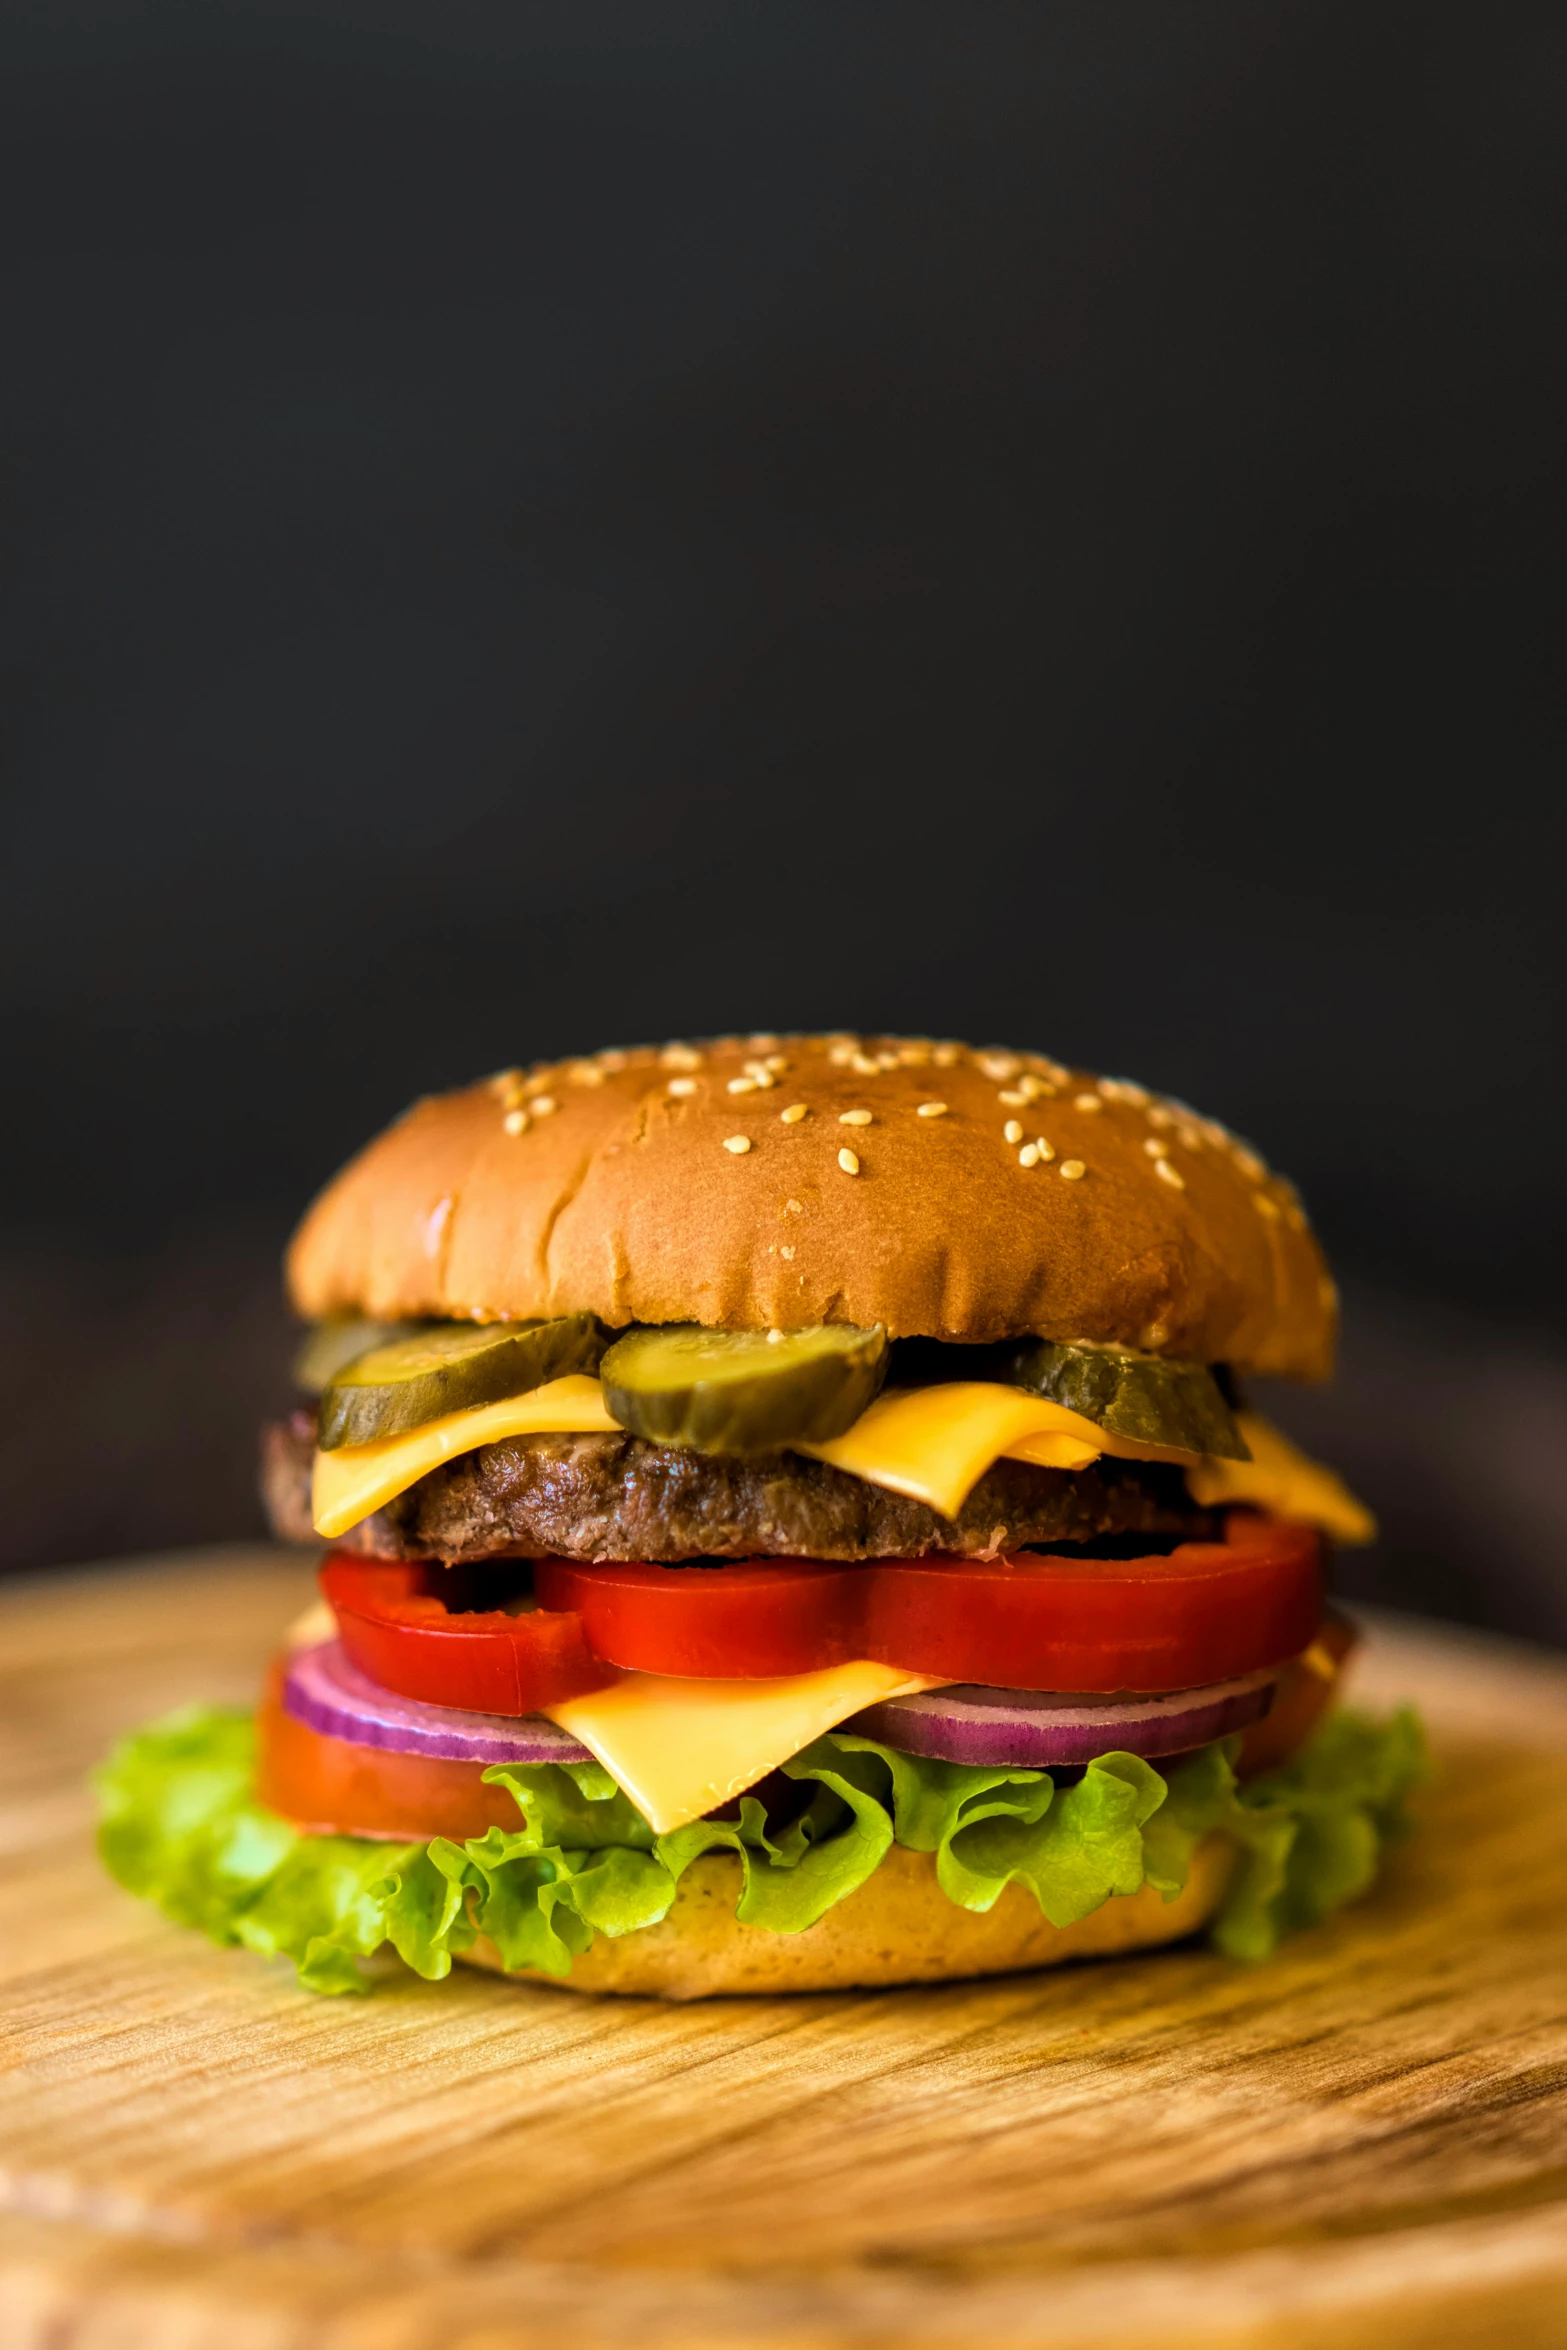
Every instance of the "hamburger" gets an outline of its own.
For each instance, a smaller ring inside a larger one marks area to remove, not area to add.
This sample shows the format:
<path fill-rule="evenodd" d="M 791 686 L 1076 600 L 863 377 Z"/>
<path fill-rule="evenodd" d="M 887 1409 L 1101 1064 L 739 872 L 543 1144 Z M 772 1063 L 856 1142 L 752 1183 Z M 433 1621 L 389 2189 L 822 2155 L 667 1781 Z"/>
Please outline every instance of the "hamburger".
<path fill-rule="evenodd" d="M 456 1961 L 579 1989 L 688 1997 L 936 1981 L 1165 1944 L 1199 1931 L 1248 1959 L 1366 1889 L 1421 1763 L 1413 1721 L 1369 1722 L 1332 1704 L 1355 1635 L 1325 1596 L 1331 1548 L 1371 1538 L 1368 1512 L 1250 1405 L 1251 1377 L 1325 1378 L 1336 1342 L 1336 1293 L 1294 1188 L 1222 1125 L 1128 1080 L 1093 1076 L 1036 1053 L 836 1033 L 675 1044 L 515 1069 L 417 1104 L 327 1185 L 289 1247 L 288 1293 L 304 1322 L 299 1408 L 263 1436 L 263 1497 L 281 1539 L 323 1544 L 319 1603 L 288 1637 L 255 1716 L 189 1710 L 122 1743 L 102 1773 L 104 1857 L 121 1881 L 223 1940 L 291 1958 L 312 1988 L 362 1988 L 388 1954 L 435 1979 Z"/>

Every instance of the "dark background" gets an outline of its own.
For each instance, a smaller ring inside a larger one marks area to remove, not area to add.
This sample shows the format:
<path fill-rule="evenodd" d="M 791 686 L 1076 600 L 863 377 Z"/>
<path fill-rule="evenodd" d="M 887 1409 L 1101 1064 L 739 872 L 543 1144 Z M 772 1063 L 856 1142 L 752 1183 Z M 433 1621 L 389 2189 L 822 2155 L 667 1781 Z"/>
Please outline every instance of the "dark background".
<path fill-rule="evenodd" d="M 1563 1250 L 1563 417 L 1567 410 L 1567 18 L 1560 9 L 1197 0 L 1195 4 L 601 5 L 49 4 L 7 11 L 0 116 L 0 626 L 6 851 L 0 888 L 4 1560 L 25 1566 L 252 1530 L 252 1424 L 287 1392 L 276 1252 L 309 1191 L 410 1095 L 531 1055 L 724 1027 L 851 1023 L 1024 1043 L 1154 1082 L 1223 1115 L 1298 1177 L 1345 1278 L 1351 1318 L 1341 1386 L 1276 1405 L 1384 1511 L 1388 1539 L 1351 1571 L 1357 1590 L 1567 1641 L 1567 1257 Z"/>

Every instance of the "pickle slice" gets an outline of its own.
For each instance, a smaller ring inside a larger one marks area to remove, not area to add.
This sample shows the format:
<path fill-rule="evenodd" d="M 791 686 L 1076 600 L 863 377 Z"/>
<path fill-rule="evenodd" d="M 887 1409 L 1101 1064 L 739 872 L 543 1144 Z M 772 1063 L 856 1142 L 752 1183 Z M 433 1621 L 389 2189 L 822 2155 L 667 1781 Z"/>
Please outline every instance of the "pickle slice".
<path fill-rule="evenodd" d="M 305 1393 L 319 1395 L 351 1363 L 370 1350 L 411 1336 L 432 1325 L 414 1321 L 380 1321 L 358 1316 L 338 1316 L 314 1325 L 298 1349 L 293 1365 L 294 1383 Z"/>
<path fill-rule="evenodd" d="M 831 1325 L 784 1332 L 711 1330 L 694 1324 L 635 1328 L 611 1345 L 600 1366 L 607 1408 L 626 1429 L 647 1440 L 728 1455 L 756 1454 L 807 1442 L 825 1442 L 847 1430 L 876 1396 L 886 1372 L 887 1342 L 884 1330 Z"/>
<path fill-rule="evenodd" d="M 1250 1454 L 1214 1372 L 1206 1365 L 1081 1342 L 1028 1341 L 1000 1350 L 1007 1366 L 1000 1375 L 1089 1419 L 1113 1433 L 1139 1443 L 1232 1459 L 1250 1459 Z"/>
<path fill-rule="evenodd" d="M 415 1428 L 453 1412 L 518 1394 L 568 1374 L 595 1371 L 606 1342 L 593 1315 L 582 1313 L 548 1320 L 482 1325 L 438 1322 L 360 1356 L 337 1374 L 322 1395 L 318 1444 L 324 1450 L 367 1443 Z"/>

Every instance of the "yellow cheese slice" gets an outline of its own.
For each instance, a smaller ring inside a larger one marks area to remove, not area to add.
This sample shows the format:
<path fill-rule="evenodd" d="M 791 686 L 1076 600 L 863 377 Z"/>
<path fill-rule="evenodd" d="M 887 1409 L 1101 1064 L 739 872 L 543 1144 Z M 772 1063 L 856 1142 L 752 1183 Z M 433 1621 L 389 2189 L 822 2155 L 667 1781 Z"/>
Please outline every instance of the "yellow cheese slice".
<path fill-rule="evenodd" d="M 763 1680 L 716 1680 L 629 1673 L 608 1688 L 546 1709 L 549 1718 L 587 1746 L 660 1833 L 672 1831 L 731 1801 L 819 1736 L 861 1709 L 889 1698 L 947 1685 L 941 1680 L 862 1661 L 800 1675 Z"/>
<path fill-rule="evenodd" d="M 315 1530 L 326 1540 L 336 1539 L 439 1465 L 474 1448 L 510 1436 L 554 1432 L 621 1432 L 604 1405 L 600 1381 L 581 1374 L 551 1381 L 524 1394 L 447 1415 L 408 1432 L 369 1444 L 317 1452 L 313 1472 L 312 1507 Z"/>
<path fill-rule="evenodd" d="M 1062 1406 L 1004 1384 L 961 1382 L 882 1394 L 845 1434 L 826 1443 L 798 1446 L 799 1450 L 864 1479 L 919 1500 L 947 1517 L 954 1516 L 979 1478 L 1001 1455 L 1014 1454 L 1046 1466 L 1074 1469 L 1088 1465 L 1106 1449 L 1105 1433 L 1092 1422 Z"/>
<path fill-rule="evenodd" d="M 1279 1516 L 1313 1525 L 1347 1546 L 1363 1545 L 1376 1539 L 1377 1522 L 1332 1470 L 1310 1458 L 1266 1419 L 1251 1412 L 1240 1412 L 1236 1419 L 1253 1457 L 1248 1463 L 1209 1456 L 1186 1472 L 1188 1491 L 1202 1507 L 1251 1504 Z"/>

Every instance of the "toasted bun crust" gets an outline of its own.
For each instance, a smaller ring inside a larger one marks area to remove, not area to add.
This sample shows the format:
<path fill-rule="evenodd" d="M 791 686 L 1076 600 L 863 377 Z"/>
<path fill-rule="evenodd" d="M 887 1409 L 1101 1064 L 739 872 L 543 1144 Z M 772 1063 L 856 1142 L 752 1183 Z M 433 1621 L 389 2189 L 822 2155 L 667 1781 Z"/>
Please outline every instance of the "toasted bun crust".
<path fill-rule="evenodd" d="M 1074 1925 L 1056 1929 L 1043 1918 L 1033 1896 L 1013 1883 L 988 1913 L 972 1913 L 951 1902 L 938 1885 L 934 1856 L 893 1846 L 867 1882 L 801 1934 L 780 1935 L 738 1923 L 733 1913 L 740 1890 L 740 1861 L 733 1853 L 705 1855 L 682 1876 L 674 1905 L 663 1922 L 614 1940 L 600 1935 L 563 1980 L 522 1969 L 530 1977 L 577 1991 L 626 1993 L 685 2000 L 726 1993 L 768 1994 L 841 1990 L 947 1980 L 1039 1967 L 1088 1956 L 1121 1954 L 1172 1942 L 1195 1931 L 1214 1913 L 1233 1865 L 1233 1849 L 1223 1837 L 1211 1837 L 1195 1852 L 1186 1889 L 1168 1904 L 1150 1888 L 1112 1900 Z M 469 1963 L 498 1971 L 501 1960 L 492 1943 L 482 1936 L 466 1955 Z"/>
<path fill-rule="evenodd" d="M 611 1325 L 689 1321 L 730 1328 L 793 1327 L 836 1321 L 967 1342 L 1026 1335 L 1107 1342 L 1269 1373 L 1319 1378 L 1329 1371 L 1337 1316 L 1332 1283 L 1292 1188 L 1218 1125 L 1125 1081 L 1095 1079 L 1034 1055 L 896 1040 L 811 1036 L 632 1051 L 515 1072 L 418 1103 L 328 1186 L 307 1215 L 288 1254 L 290 1293 L 300 1313 L 517 1318 L 589 1309 Z M 1020 1159 L 1042 1137 L 1051 1155 Z"/>

